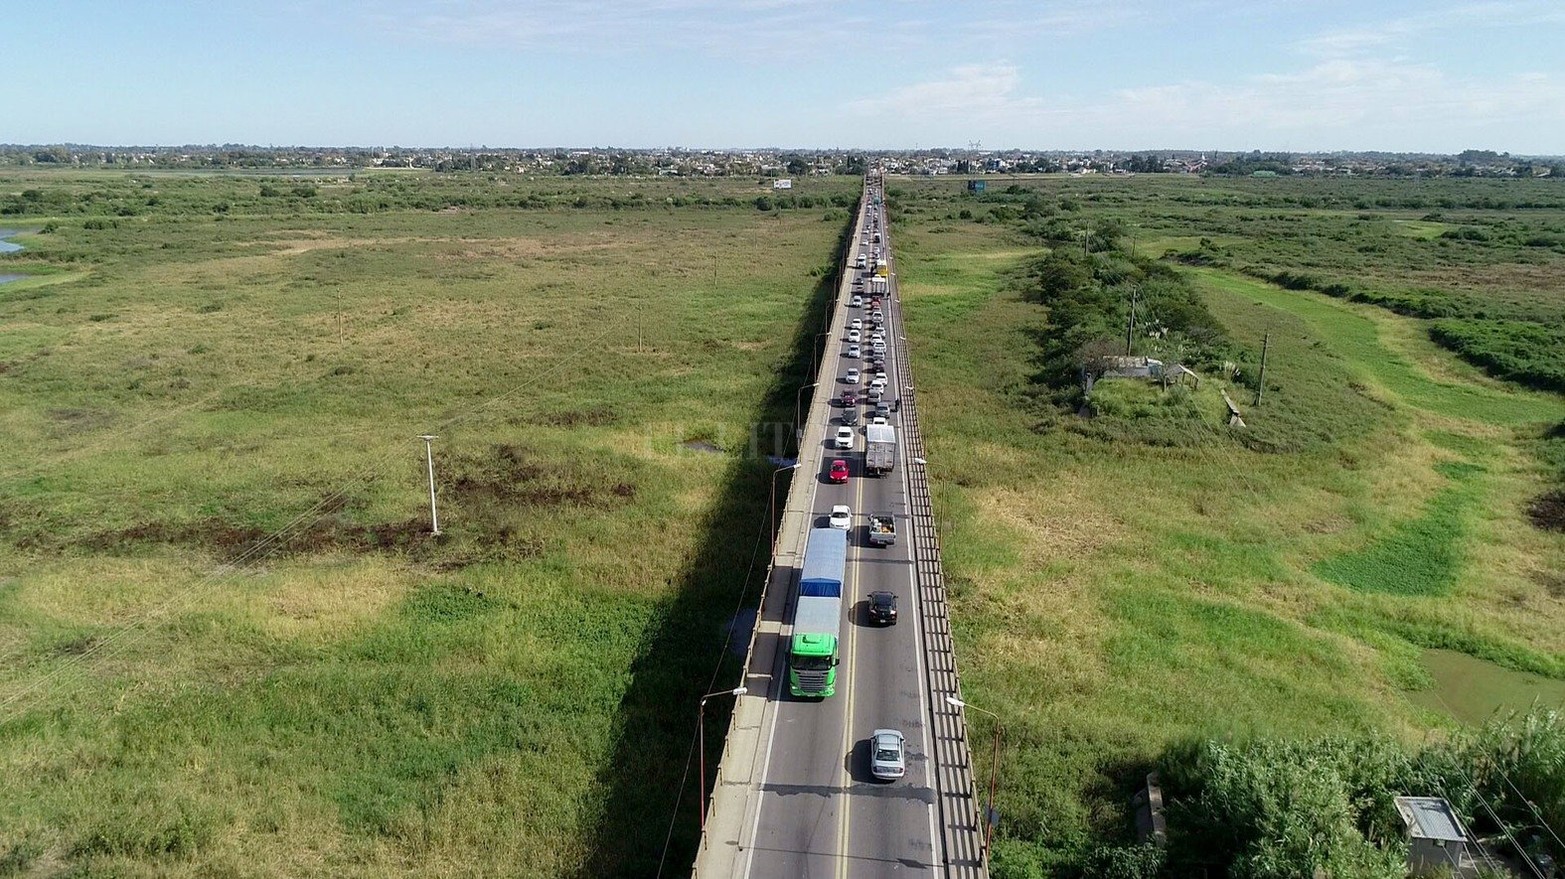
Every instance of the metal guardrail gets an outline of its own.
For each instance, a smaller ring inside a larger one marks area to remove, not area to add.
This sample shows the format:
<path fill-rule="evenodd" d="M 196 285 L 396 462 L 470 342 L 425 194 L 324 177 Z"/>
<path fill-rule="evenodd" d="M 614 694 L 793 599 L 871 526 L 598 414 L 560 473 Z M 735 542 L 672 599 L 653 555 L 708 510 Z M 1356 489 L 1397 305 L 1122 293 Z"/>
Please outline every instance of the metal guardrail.
<path fill-rule="evenodd" d="M 961 680 L 957 669 L 940 550 L 940 543 L 925 466 L 912 464 L 915 459 L 927 460 L 917 413 L 917 384 L 913 379 L 906 335 L 901 324 L 901 299 L 899 286 L 894 277 L 890 292 L 897 309 L 896 349 L 902 375 L 907 384 L 901 397 L 902 435 L 899 442 L 907 475 L 909 522 L 915 547 L 916 575 L 922 612 L 921 621 L 929 692 L 930 724 L 934 746 L 935 781 L 948 877 L 988 877 L 983 817 L 975 790 L 965 714 L 945 701 L 948 695 L 961 699 Z"/>
<path fill-rule="evenodd" d="M 935 787 L 946 876 L 952 879 L 987 879 L 983 821 L 975 791 L 965 715 L 945 702 L 945 696 L 961 696 L 960 679 L 956 668 L 937 532 L 925 468 L 911 463 L 926 456 L 917 417 L 916 390 L 903 390 L 899 406 L 902 425 L 899 453 L 908 484 L 907 513 L 915 554 L 930 711 L 929 723 L 934 743 Z M 760 733 L 771 707 L 766 693 L 754 691 L 740 698 L 732 713 L 703 834 L 692 875 L 729 875 L 740 845 L 751 818 L 753 783 L 764 745 Z M 785 500 L 775 551 L 769 562 L 745 660 L 746 683 L 780 675 L 788 626 L 767 621 L 768 602 L 785 602 L 776 620 L 787 619 L 793 575 L 802 558 L 805 529 L 798 524 L 801 516 L 807 521 L 815 473 L 801 466 L 793 474 Z M 901 297 L 893 274 L 887 296 L 895 308 L 892 338 L 902 379 L 914 388 L 908 347 L 901 323 Z M 832 327 L 843 321 L 842 297 L 850 294 L 854 247 L 849 247 L 832 310 Z M 733 823 L 736 832 L 711 843 L 721 810 L 734 808 L 742 790 L 741 813 Z M 800 449 L 820 448 L 825 428 L 806 427 Z M 829 405 L 832 387 L 823 381 L 812 396 L 811 408 Z M 870 201 L 862 198 L 854 229 L 855 241 L 863 228 Z M 763 638 L 773 647 L 769 656 L 757 650 Z M 830 350 L 830 345 L 817 359 L 816 374 Z M 806 423 L 817 427 L 825 421 L 812 416 Z M 886 238 L 888 263 L 892 261 L 889 233 Z"/>

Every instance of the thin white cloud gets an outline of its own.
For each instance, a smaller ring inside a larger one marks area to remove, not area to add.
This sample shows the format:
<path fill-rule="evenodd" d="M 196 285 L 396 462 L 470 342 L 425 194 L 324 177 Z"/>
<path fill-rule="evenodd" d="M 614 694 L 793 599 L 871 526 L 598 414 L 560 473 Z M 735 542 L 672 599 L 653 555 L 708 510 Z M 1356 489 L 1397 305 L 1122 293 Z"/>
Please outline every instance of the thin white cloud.
<path fill-rule="evenodd" d="M 663 49 L 728 50 L 734 53 L 799 45 L 799 37 L 819 32 L 823 21 L 848 27 L 871 24 L 838 15 L 829 0 L 551 0 L 530 0 L 524 4 L 499 0 L 446 0 L 432 3 L 390 0 L 365 13 L 378 29 L 412 40 L 488 47 L 570 51 L 584 54 L 609 55 L 636 49 Z"/>
<path fill-rule="evenodd" d="M 1046 111 L 1042 99 L 1017 95 L 1022 82 L 1020 69 L 1016 65 L 1002 62 L 951 67 L 942 78 L 894 88 L 882 96 L 855 100 L 846 104 L 845 109 L 849 114 L 902 118 L 924 114 L 948 115 L 955 114 L 968 118 L 997 119 L 1015 115 L 1033 115 Z"/>
<path fill-rule="evenodd" d="M 894 88 L 881 96 L 852 102 L 843 108 L 853 115 L 874 118 L 887 128 L 888 143 L 922 142 L 958 145 L 974 141 L 1037 148 L 1111 147 L 1123 148 L 1192 147 L 1220 148 L 1365 149 L 1452 151 L 1479 144 L 1521 152 L 1548 152 L 1565 128 L 1565 78 L 1542 72 L 1488 79 L 1450 76 L 1434 66 L 1387 60 L 1329 59 L 1296 71 L 1252 76 L 1231 83 L 1193 80 L 1117 90 L 1096 102 L 1069 95 L 1035 96 L 1014 64 L 971 65 L 954 68 L 933 79 Z M 1502 143 L 1496 139 L 1521 133 L 1537 143 Z"/>
<path fill-rule="evenodd" d="M 1417 15 L 1390 19 L 1369 25 L 1330 30 L 1303 39 L 1296 46 L 1301 52 L 1320 57 L 1344 57 L 1403 44 L 1417 36 L 1444 31 L 1538 26 L 1565 23 L 1565 8 L 1556 0 L 1489 0 L 1452 6 L 1432 8 Z"/>
<path fill-rule="evenodd" d="M 1068 36 L 1115 27 L 1130 21 L 1140 20 L 1144 12 L 1128 4 L 1109 5 L 1091 0 L 1059 0 L 1049 3 L 1007 4 L 990 5 L 983 16 L 962 22 L 960 28 L 967 36 L 985 40 L 997 40 L 1006 43 L 1055 36 Z"/>

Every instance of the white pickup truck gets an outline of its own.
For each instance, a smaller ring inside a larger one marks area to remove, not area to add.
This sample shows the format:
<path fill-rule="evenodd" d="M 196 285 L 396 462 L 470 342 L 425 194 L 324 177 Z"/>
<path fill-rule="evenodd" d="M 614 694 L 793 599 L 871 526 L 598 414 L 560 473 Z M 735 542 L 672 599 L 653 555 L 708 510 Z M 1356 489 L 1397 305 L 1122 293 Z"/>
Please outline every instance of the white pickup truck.
<path fill-rule="evenodd" d="M 894 516 L 889 512 L 875 512 L 868 515 L 868 538 L 870 545 L 878 547 L 893 546 L 896 541 L 896 530 Z"/>

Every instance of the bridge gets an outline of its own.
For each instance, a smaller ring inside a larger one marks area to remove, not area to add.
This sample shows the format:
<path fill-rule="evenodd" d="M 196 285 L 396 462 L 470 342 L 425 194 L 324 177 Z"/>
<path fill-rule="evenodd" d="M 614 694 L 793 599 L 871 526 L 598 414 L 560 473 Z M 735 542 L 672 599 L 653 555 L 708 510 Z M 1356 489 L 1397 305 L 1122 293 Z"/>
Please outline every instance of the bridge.
<path fill-rule="evenodd" d="M 737 697 L 708 804 L 693 874 L 699 878 L 918 875 L 964 879 L 987 876 L 987 803 L 975 791 L 969 743 L 918 420 L 916 387 L 911 373 L 880 177 L 870 172 L 831 310 L 830 329 L 807 414 L 801 421 L 799 462 L 791 475 L 760 609 L 746 658 L 744 693 Z M 845 569 L 836 695 L 821 700 L 789 696 L 787 661 L 798 577 L 810 528 L 824 525 L 833 505 L 847 504 L 854 514 Z M 867 342 L 877 249 L 886 261 L 882 306 L 887 344 L 885 399 L 896 402 L 889 417 L 898 437 L 895 467 L 883 476 L 865 476 L 865 435 L 857 427 L 852 451 L 833 448 L 842 413 L 840 391 L 864 388 L 843 382 L 847 369 L 865 365 L 848 354 L 850 321 L 863 320 Z M 896 728 L 906 735 L 906 776 L 888 784 L 870 775 L 867 738 L 877 728 Z M 871 627 L 865 600 L 871 590 L 896 593 L 900 619 L 894 626 Z M 866 513 L 891 511 L 898 538 L 891 547 L 870 546 L 864 524 Z M 834 459 L 847 460 L 852 474 L 845 485 L 830 482 L 827 470 Z M 863 306 L 850 305 L 855 294 L 864 296 Z"/>

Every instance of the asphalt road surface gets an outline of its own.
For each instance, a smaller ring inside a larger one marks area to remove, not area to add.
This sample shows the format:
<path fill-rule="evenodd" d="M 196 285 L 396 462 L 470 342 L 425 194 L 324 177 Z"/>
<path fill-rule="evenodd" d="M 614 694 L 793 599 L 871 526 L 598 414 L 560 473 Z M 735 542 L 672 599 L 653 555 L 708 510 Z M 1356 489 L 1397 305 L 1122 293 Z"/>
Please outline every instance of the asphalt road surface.
<path fill-rule="evenodd" d="M 926 718 L 930 717 L 918 622 L 920 612 L 906 518 L 906 461 L 900 447 L 894 471 L 882 477 L 864 477 L 864 427 L 872 408 L 860 402 L 860 421 L 851 453 L 831 447 L 841 413 L 835 392 L 826 412 L 815 406 L 808 417 L 829 422 L 822 448 L 804 449 L 802 467 L 815 474 L 811 526 L 823 526 L 833 504 L 848 504 L 854 512 L 844 590 L 837 694 L 824 700 L 789 697 L 785 678 L 774 680 L 771 698 L 778 701 L 766 730 L 759 803 L 742 835 L 744 877 L 846 877 L 938 875 L 941 861 Z M 868 384 L 849 385 L 840 380 L 849 368 L 867 364 L 847 356 L 846 327 L 853 318 L 863 318 L 869 339 L 869 296 L 861 309 L 839 302 L 820 381 L 864 393 Z M 879 782 L 870 775 L 867 740 L 874 729 L 897 728 L 906 735 L 906 777 L 894 782 Z M 890 548 L 869 547 L 864 517 L 872 511 L 891 511 L 896 517 L 899 541 Z M 897 593 L 900 619 L 894 626 L 870 626 L 865 608 L 868 592 L 882 590 Z M 894 341 L 903 331 L 894 274 L 883 306 L 888 340 Z M 897 400 L 907 383 L 893 344 L 887 354 L 888 400 Z M 856 232 L 848 266 L 861 277 L 867 273 L 852 267 L 858 251 L 872 252 L 874 241 L 863 227 Z M 852 475 L 846 485 L 831 484 L 826 476 L 832 459 L 847 459 Z M 878 216 L 884 256 L 891 257 L 882 208 L 870 208 L 864 223 Z M 889 417 L 902 437 L 901 412 Z"/>

